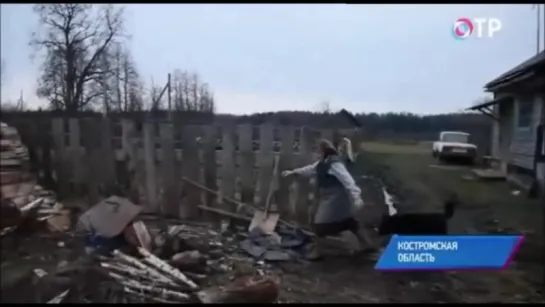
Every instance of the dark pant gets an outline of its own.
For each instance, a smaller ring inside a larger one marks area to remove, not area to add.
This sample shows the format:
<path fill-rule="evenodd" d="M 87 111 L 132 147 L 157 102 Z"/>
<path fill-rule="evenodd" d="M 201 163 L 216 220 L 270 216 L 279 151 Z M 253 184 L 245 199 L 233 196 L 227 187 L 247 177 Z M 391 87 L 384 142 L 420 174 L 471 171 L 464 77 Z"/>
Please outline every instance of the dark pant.
<path fill-rule="evenodd" d="M 357 221 L 353 218 L 348 218 L 339 222 L 327 223 L 314 223 L 313 228 L 315 235 L 320 238 L 337 235 L 342 232 L 345 231 L 357 232 L 359 229 L 359 225 Z"/>

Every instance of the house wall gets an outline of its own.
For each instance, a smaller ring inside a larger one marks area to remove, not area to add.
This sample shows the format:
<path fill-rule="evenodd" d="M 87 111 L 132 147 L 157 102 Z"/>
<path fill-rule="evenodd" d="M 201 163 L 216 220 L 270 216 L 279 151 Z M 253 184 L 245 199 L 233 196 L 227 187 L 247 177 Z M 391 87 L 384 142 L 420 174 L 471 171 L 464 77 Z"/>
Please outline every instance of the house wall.
<path fill-rule="evenodd" d="M 510 161 L 510 146 L 513 138 L 514 122 L 514 107 L 515 103 L 513 99 L 502 102 L 493 106 L 493 113 L 498 120 L 493 121 L 491 142 L 492 152 L 492 156 L 498 158 L 503 162 L 507 162 Z M 500 99 L 506 97 L 512 98 L 511 94 L 503 93 L 495 93 L 495 99 Z M 506 171 L 507 167 L 507 163 L 501 163 L 501 169 Z"/>
<path fill-rule="evenodd" d="M 513 127 L 513 135 L 509 150 L 509 154 L 510 158 L 508 162 L 516 166 L 524 168 L 524 169 L 533 170 L 534 166 L 534 159 L 536 139 L 536 129 L 543 121 L 543 116 L 545 100 L 543 93 L 536 93 L 530 101 L 521 100 L 523 99 L 519 96 L 515 96 Z M 521 105 L 523 103 L 533 103 L 533 109 L 530 128 L 524 128 L 518 127 L 519 114 Z"/>
<path fill-rule="evenodd" d="M 500 125 L 498 121 L 494 120 L 492 124 L 491 139 L 491 156 L 496 157 L 500 156 L 499 155 L 499 141 L 500 129 Z M 499 113 L 499 104 L 497 104 L 492 107 L 493 114 L 496 118 L 500 118 Z"/>

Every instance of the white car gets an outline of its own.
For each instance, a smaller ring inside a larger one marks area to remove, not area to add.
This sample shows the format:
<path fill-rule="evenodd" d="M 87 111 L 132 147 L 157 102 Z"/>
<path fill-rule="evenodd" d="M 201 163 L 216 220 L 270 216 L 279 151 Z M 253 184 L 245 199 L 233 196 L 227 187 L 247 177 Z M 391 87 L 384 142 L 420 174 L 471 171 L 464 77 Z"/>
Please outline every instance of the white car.
<path fill-rule="evenodd" d="M 469 143 L 470 134 L 464 132 L 452 131 L 442 131 L 439 136 L 439 140 L 433 143 L 432 156 L 440 160 L 459 158 L 469 162 L 473 163 L 477 155 L 477 146 L 473 144 Z"/>

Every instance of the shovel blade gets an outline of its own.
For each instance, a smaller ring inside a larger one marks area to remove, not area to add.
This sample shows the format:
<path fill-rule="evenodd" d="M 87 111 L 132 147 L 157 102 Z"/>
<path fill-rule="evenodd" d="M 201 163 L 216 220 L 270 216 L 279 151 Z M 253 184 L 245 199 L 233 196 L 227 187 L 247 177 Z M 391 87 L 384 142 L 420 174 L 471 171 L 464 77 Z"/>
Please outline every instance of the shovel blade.
<path fill-rule="evenodd" d="M 270 213 L 266 214 L 261 211 L 256 211 L 253 217 L 249 227 L 250 231 L 256 227 L 259 227 L 262 232 L 268 234 L 274 232 L 279 219 L 279 213 Z"/>

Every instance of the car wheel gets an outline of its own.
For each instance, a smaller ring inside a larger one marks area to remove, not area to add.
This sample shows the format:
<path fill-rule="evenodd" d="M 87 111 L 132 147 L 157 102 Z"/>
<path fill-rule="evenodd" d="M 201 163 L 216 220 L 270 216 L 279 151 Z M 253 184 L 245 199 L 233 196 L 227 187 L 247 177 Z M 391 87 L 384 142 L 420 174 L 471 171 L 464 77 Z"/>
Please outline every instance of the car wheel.
<path fill-rule="evenodd" d="M 441 154 L 439 151 L 436 155 L 438 156 L 436 157 L 439 163 L 443 163 L 445 159 Z"/>

